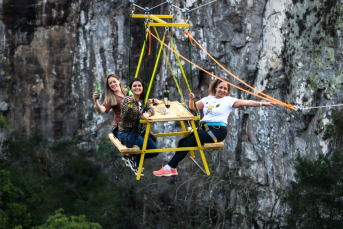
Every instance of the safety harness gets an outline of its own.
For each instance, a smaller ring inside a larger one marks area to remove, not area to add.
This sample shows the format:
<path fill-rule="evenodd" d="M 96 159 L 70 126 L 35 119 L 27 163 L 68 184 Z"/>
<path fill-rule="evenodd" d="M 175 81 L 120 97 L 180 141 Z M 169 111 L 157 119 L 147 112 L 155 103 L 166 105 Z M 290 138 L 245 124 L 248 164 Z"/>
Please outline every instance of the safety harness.
<path fill-rule="evenodd" d="M 205 128 L 206 131 L 216 144 L 218 141 L 216 137 L 213 133 L 208 126 L 208 125 L 213 126 L 226 126 L 226 124 L 221 122 L 215 122 L 207 123 L 204 122 L 200 123 L 200 128 L 203 128 L 201 127 Z"/>

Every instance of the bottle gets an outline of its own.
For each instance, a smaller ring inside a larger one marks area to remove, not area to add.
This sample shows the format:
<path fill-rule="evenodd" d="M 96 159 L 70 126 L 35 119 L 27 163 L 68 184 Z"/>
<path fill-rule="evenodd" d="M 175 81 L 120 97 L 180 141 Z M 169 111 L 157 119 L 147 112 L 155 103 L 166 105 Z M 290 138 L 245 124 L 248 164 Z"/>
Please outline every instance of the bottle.
<path fill-rule="evenodd" d="M 170 100 L 168 87 L 168 83 L 166 81 L 165 86 L 165 90 L 163 94 L 164 94 L 164 102 L 165 102 Z"/>
<path fill-rule="evenodd" d="M 132 96 L 133 98 L 133 94 L 132 91 L 128 88 L 128 96 Z M 132 103 L 129 103 L 128 106 L 130 108 L 132 108 Z"/>
<path fill-rule="evenodd" d="M 98 100 L 100 97 L 100 89 L 99 84 L 97 81 L 96 84 L 95 92 L 97 92 L 97 96 L 96 99 Z"/>

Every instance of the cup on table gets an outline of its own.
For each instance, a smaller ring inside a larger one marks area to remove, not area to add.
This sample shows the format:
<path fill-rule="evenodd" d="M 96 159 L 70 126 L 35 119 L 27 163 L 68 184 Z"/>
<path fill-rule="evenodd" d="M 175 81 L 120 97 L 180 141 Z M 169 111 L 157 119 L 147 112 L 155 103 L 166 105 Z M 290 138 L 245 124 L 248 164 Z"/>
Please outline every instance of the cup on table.
<path fill-rule="evenodd" d="M 165 105 L 167 109 L 168 108 L 169 110 L 170 106 L 170 101 L 165 101 Z"/>

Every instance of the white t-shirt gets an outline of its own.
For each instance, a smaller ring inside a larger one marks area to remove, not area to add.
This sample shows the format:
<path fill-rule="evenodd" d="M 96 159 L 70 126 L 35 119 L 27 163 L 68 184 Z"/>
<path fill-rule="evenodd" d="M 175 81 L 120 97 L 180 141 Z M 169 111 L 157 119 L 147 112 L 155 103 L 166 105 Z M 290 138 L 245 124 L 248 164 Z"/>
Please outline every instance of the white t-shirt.
<path fill-rule="evenodd" d="M 223 122 L 227 124 L 227 119 L 232 110 L 233 103 L 234 104 L 237 100 L 238 99 L 228 96 L 226 96 L 222 98 L 214 98 L 216 97 L 211 95 L 201 99 L 202 102 L 204 106 L 203 110 L 204 116 L 201 120 L 200 122 Z"/>

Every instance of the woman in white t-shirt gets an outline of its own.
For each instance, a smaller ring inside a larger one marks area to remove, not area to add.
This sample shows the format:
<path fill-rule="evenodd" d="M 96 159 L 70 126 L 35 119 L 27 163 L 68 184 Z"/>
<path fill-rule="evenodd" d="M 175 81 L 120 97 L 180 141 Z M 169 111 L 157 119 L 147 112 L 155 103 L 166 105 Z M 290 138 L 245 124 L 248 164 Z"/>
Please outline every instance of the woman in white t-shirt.
<path fill-rule="evenodd" d="M 204 116 L 200 121 L 203 129 L 198 131 L 199 137 L 202 144 L 215 142 L 215 138 L 219 142 L 224 140 L 227 134 L 227 119 L 233 108 L 239 108 L 245 106 L 253 107 L 268 106 L 272 106 L 276 103 L 268 102 L 260 102 L 249 100 L 243 100 L 230 97 L 231 89 L 227 79 L 221 78 L 223 79 L 217 79 L 212 82 L 209 88 L 210 95 L 196 102 L 197 109 L 203 109 Z M 178 175 L 177 171 L 177 167 L 180 161 L 186 157 L 188 151 L 178 151 L 168 163 L 159 170 L 152 173 L 156 176 L 167 176 Z M 181 139 L 178 143 L 178 147 L 188 147 L 197 146 L 197 143 L 193 133 L 188 136 Z M 194 103 L 194 93 L 189 93 L 189 105 L 190 109 L 195 110 Z M 209 131 L 207 131 L 205 127 L 207 125 Z"/>

